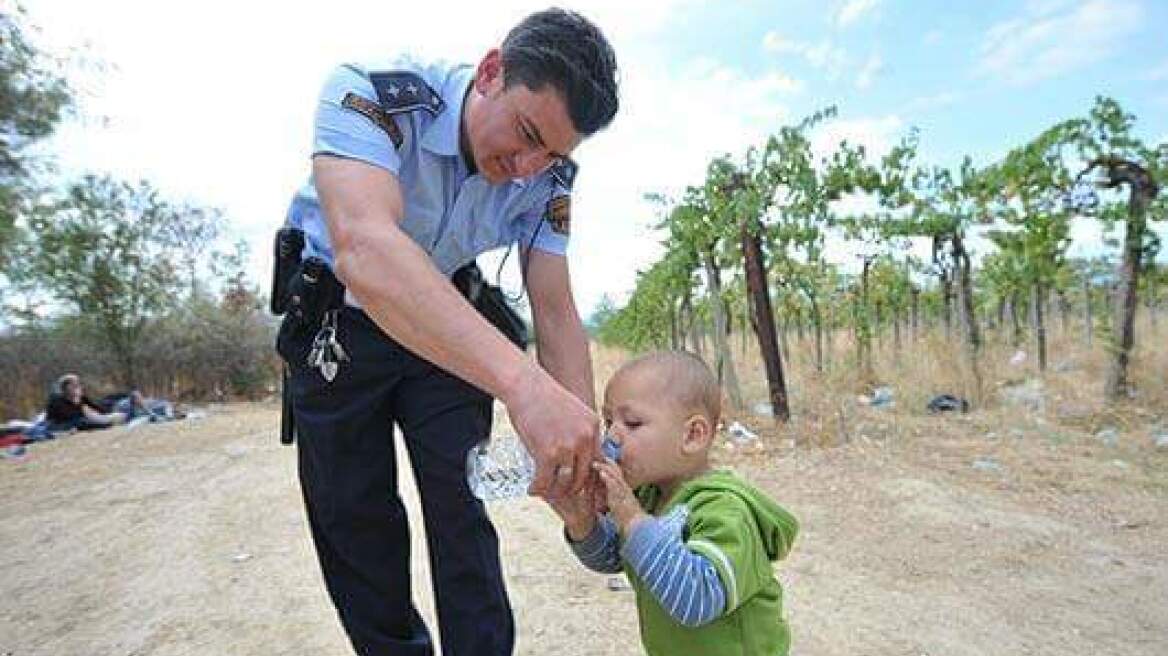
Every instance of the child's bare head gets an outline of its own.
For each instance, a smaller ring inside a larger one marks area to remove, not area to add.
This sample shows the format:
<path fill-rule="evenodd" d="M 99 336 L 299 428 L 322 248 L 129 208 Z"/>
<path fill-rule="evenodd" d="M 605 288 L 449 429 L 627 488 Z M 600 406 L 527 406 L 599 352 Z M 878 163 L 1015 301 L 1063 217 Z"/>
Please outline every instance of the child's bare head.
<path fill-rule="evenodd" d="M 705 417 L 712 427 L 716 427 L 721 415 L 721 391 L 717 380 L 706 364 L 695 355 L 682 351 L 656 351 L 641 356 L 622 365 L 614 375 L 614 380 L 623 375 L 646 374 L 648 379 L 656 383 L 649 386 L 658 401 L 668 404 L 674 412 L 685 415 L 697 413 Z"/>
<path fill-rule="evenodd" d="M 713 442 L 720 413 L 720 391 L 716 380 L 702 361 L 689 354 L 680 352 L 655 352 L 628 362 L 613 375 L 605 389 L 603 411 L 608 433 L 620 448 L 619 463 L 628 483 L 634 486 L 648 483 L 667 484 L 688 478 L 707 468 L 709 451 Z"/>

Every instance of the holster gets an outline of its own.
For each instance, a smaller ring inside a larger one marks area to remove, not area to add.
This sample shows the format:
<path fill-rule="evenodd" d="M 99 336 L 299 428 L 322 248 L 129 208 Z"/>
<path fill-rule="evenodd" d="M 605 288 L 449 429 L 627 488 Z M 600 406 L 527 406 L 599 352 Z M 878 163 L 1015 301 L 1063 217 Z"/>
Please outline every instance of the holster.
<path fill-rule="evenodd" d="M 529 332 L 523 319 L 511 306 L 500 288 L 485 281 L 477 264 L 472 262 L 457 270 L 452 276 L 451 281 L 485 319 L 493 325 L 506 337 L 520 349 L 525 351 L 529 341 Z"/>
<path fill-rule="evenodd" d="M 344 287 L 335 276 L 324 260 L 311 255 L 303 261 L 288 280 L 286 289 L 285 312 L 295 320 L 295 326 L 298 331 L 318 329 L 326 312 L 339 309 L 344 305 Z"/>
<path fill-rule="evenodd" d="M 290 227 L 283 227 L 277 231 L 275 240 L 273 273 L 270 298 L 270 310 L 276 316 L 284 314 L 287 308 L 288 285 L 293 275 L 300 265 L 305 240 L 303 231 L 299 229 Z"/>
<path fill-rule="evenodd" d="M 277 231 L 274 244 L 274 253 L 273 272 L 269 304 L 271 312 L 278 317 L 287 311 L 289 293 L 288 288 L 293 278 L 299 271 L 304 243 L 304 232 L 296 228 L 283 227 Z M 281 368 L 281 404 L 280 443 L 288 446 L 294 442 L 295 428 L 291 396 L 290 377 L 288 363 L 284 362 Z"/>

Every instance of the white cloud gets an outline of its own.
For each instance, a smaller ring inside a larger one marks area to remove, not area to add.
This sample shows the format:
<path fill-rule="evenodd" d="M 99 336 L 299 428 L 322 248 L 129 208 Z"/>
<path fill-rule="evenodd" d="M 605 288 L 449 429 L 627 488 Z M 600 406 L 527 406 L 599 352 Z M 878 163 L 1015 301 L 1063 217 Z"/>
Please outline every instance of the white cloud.
<path fill-rule="evenodd" d="M 962 98 L 962 94 L 952 91 L 944 91 L 935 94 L 925 95 L 914 98 L 907 103 L 902 110 L 903 113 L 908 114 L 919 112 L 929 111 L 950 106 Z"/>
<path fill-rule="evenodd" d="M 777 32 L 772 30 L 767 32 L 764 36 L 763 41 L 763 47 L 766 51 L 785 54 L 788 53 L 800 53 L 804 50 L 805 46 L 800 42 L 788 39 Z"/>
<path fill-rule="evenodd" d="M 770 31 L 763 38 L 763 49 L 768 52 L 779 54 L 794 54 L 800 56 L 811 66 L 822 71 L 827 80 L 836 80 L 845 74 L 850 64 L 850 58 L 845 49 L 837 45 L 831 39 L 824 39 L 816 43 L 806 42 L 789 39 L 774 31 Z"/>
<path fill-rule="evenodd" d="M 856 87 L 861 90 L 868 89 L 872 84 L 876 76 L 883 70 L 884 64 L 882 58 L 876 54 L 872 54 L 861 68 L 857 76 L 856 83 Z"/>
<path fill-rule="evenodd" d="M 758 86 L 757 92 L 762 93 L 774 93 L 795 94 L 800 92 L 804 89 L 804 85 L 803 81 L 786 75 L 780 72 L 770 72 L 752 83 Z"/>
<path fill-rule="evenodd" d="M 578 293 L 591 307 L 605 291 L 619 299 L 634 286 L 634 271 L 645 268 L 661 256 L 660 236 L 648 227 L 657 221 L 656 208 L 642 199 L 645 193 L 660 193 L 679 198 L 686 186 L 702 184 L 710 159 L 723 154 L 740 155 L 750 146 L 762 143 L 766 136 L 791 119 L 785 98 L 803 85 L 776 71 L 754 79 L 710 59 L 692 61 L 681 76 L 671 77 L 659 74 L 666 68 L 650 62 L 627 71 L 621 115 L 610 134 L 581 146 L 582 167 L 572 209 L 581 218 L 573 223 L 573 277 Z"/>
<path fill-rule="evenodd" d="M 986 76 L 1000 78 L 1011 84 L 1022 85 L 1067 73 L 1108 57 L 1127 35 L 1143 26 L 1143 8 L 1134 0 L 1090 0 L 1072 5 L 1063 0 L 1054 1 L 1031 3 L 1021 15 L 999 23 L 989 29 L 978 51 L 977 71 Z"/>
<path fill-rule="evenodd" d="M 814 45 L 809 45 L 803 53 L 808 62 L 812 65 L 824 71 L 826 77 L 830 80 L 837 79 L 845 73 L 849 63 L 849 58 L 845 50 L 826 39 Z"/>
<path fill-rule="evenodd" d="M 835 21 L 838 26 L 842 27 L 846 27 L 856 22 L 866 14 L 870 13 L 880 4 L 880 0 L 847 0 L 835 15 Z"/>
<path fill-rule="evenodd" d="M 434 3 L 405 10 L 401 5 L 334 1 L 327 12 L 294 5 L 281 9 L 279 29 L 272 29 L 270 8 L 258 4 L 210 0 L 197 4 L 115 1 L 79 4 L 70 0 L 41 0 L 28 11 L 58 51 L 89 39 L 93 56 L 110 63 L 83 101 L 86 115 L 97 118 L 66 125 L 50 144 L 65 173 L 108 172 L 126 179 L 146 178 L 170 196 L 222 207 L 232 224 L 233 238 L 246 238 L 253 253 L 248 275 L 261 286 L 270 278 L 270 236 L 282 220 L 292 193 L 306 179 L 312 115 L 321 80 L 338 61 L 375 59 L 401 50 L 473 62 L 524 14 L 547 5 L 530 0 L 462 6 L 459 21 L 445 20 L 450 8 Z M 776 69 L 751 77 L 709 59 L 681 69 L 655 45 L 670 36 L 662 31 L 688 0 L 639 3 L 636 15 L 619 0 L 602 0 L 579 9 L 606 30 L 616 49 L 622 77 L 622 109 L 611 129 L 584 143 L 575 157 L 582 164 L 573 201 L 573 236 L 569 254 L 577 303 L 586 315 L 605 292 L 618 297 L 634 285 L 634 273 L 660 255 L 646 224 L 653 222 L 653 208 L 641 199 L 645 192 L 681 193 L 686 185 L 702 182 L 709 159 L 724 152 L 739 154 L 779 127 L 791 115 L 784 100 L 804 87 L 802 82 Z M 490 276 L 498 255 L 483 258 Z M 514 252 L 507 269 L 514 270 Z"/>
<path fill-rule="evenodd" d="M 944 34 L 940 29 L 934 29 L 927 32 L 922 38 L 922 44 L 931 46 L 939 44 L 943 40 Z"/>

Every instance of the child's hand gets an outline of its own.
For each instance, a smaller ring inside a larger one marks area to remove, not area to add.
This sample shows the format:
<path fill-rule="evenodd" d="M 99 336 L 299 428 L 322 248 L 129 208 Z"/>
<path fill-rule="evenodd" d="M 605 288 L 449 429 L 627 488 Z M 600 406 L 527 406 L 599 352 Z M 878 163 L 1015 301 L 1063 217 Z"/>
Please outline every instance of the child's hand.
<path fill-rule="evenodd" d="M 609 511 L 620 529 L 623 535 L 627 536 L 635 524 L 647 516 L 633 492 L 625 480 L 619 466 L 611 460 L 606 460 L 593 462 L 593 468 L 598 474 L 606 492 L 606 499 Z"/>
<path fill-rule="evenodd" d="M 561 518 L 571 540 L 575 542 L 583 541 L 591 532 L 595 526 L 597 510 L 593 485 L 587 485 L 577 493 L 570 493 L 565 496 L 547 498 L 548 503 Z M 600 486 L 599 481 L 594 484 Z"/>

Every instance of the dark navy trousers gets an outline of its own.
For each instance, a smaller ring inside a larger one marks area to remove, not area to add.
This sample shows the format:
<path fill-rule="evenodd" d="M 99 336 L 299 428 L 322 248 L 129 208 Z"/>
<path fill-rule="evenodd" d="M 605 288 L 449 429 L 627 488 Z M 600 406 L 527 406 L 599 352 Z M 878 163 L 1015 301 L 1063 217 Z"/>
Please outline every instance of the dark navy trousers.
<path fill-rule="evenodd" d="M 443 653 L 448 656 L 510 656 L 514 642 L 513 618 L 501 571 L 497 536 L 482 502 L 473 497 L 465 481 L 466 453 L 490 433 L 493 401 L 486 393 L 409 352 L 381 331 L 363 311 L 348 306 L 340 311 L 337 326 L 338 337 L 349 355 L 331 384 L 306 363 L 317 326 L 300 327 L 286 317 L 277 339 L 277 349 L 288 363 L 299 454 L 299 473 L 308 519 L 327 588 L 356 652 L 362 656 L 432 656 L 434 646 L 411 597 L 409 525 L 398 489 L 392 425 L 401 427 L 422 505 Z"/>

